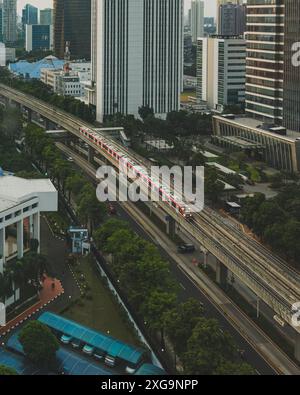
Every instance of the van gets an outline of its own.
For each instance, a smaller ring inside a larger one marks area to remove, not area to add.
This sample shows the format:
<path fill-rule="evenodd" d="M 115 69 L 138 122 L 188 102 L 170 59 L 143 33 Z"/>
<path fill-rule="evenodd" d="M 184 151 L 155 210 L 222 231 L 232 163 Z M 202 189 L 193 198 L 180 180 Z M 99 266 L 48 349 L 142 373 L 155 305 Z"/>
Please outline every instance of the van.
<path fill-rule="evenodd" d="M 195 246 L 191 244 L 181 244 L 183 245 L 179 245 L 177 249 L 178 253 L 183 254 L 189 254 L 195 252 Z"/>

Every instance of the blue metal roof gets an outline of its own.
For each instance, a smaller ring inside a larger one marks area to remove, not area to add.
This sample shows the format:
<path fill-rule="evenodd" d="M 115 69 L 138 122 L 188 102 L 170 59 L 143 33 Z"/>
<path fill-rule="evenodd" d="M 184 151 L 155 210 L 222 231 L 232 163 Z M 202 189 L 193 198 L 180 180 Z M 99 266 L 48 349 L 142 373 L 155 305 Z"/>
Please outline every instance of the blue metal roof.
<path fill-rule="evenodd" d="M 56 354 L 57 370 L 69 375 L 116 375 L 116 372 L 89 361 L 79 354 L 65 348 L 60 347 Z M 55 374 L 54 371 L 43 369 L 34 365 L 25 358 L 23 348 L 18 339 L 19 331 L 10 337 L 7 343 L 7 347 L 11 350 L 18 353 L 17 355 L 12 353 L 9 351 L 0 348 L 0 364 L 16 369 L 18 373 L 26 375 Z"/>
<path fill-rule="evenodd" d="M 41 69 L 47 68 L 48 69 L 62 69 L 65 62 L 53 56 L 49 56 L 37 62 L 28 62 L 24 60 L 14 63 L 9 63 L 9 68 L 11 72 L 21 75 L 25 78 L 29 78 L 40 79 Z"/>
<path fill-rule="evenodd" d="M 136 365 L 141 361 L 146 354 L 146 350 L 139 349 L 96 331 L 90 329 L 75 322 L 49 312 L 45 312 L 40 316 L 38 320 L 49 327 L 62 333 L 70 336 L 74 339 L 79 340 L 96 348 L 113 357 L 121 359 L 129 363 Z"/>

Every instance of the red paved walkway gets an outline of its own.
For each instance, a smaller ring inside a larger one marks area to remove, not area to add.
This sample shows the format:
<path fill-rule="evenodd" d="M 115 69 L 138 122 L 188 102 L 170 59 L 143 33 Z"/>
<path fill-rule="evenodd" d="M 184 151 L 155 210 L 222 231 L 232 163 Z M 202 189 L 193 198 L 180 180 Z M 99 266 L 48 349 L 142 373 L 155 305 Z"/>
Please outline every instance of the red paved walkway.
<path fill-rule="evenodd" d="M 8 322 L 6 326 L 0 328 L 0 337 L 6 334 L 16 327 L 21 324 L 29 318 L 34 314 L 40 311 L 44 308 L 54 300 L 64 293 L 64 290 L 59 280 L 53 280 L 49 278 L 46 278 L 43 284 L 43 288 L 39 295 L 40 301 L 35 304 L 22 313 L 18 316 L 9 322 Z M 55 285 L 55 287 L 52 286 L 53 282 Z"/>

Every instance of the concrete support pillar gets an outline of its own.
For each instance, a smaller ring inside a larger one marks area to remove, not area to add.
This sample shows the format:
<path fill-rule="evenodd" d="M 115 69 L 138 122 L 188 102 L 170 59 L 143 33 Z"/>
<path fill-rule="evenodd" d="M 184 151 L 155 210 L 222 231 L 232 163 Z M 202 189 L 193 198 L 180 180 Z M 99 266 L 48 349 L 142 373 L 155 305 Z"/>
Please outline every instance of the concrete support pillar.
<path fill-rule="evenodd" d="M 89 163 L 93 163 L 95 154 L 95 152 L 94 148 L 93 148 L 90 146 L 89 145 L 88 152 L 88 159 Z"/>
<path fill-rule="evenodd" d="M 176 224 L 175 220 L 172 217 L 168 217 L 167 220 L 167 234 L 172 238 L 174 238 L 176 233 Z"/>
<path fill-rule="evenodd" d="M 28 113 L 27 111 L 27 118 L 28 122 L 32 122 L 32 110 L 31 109 L 27 109 Z"/>
<path fill-rule="evenodd" d="M 216 266 L 216 281 L 220 286 L 225 287 L 227 283 L 227 279 L 228 271 L 227 267 L 221 262 L 218 259 Z"/>
<path fill-rule="evenodd" d="M 257 313 L 257 318 L 260 318 L 260 298 L 257 296 L 256 304 L 257 308 L 256 307 Z"/>
<path fill-rule="evenodd" d="M 3 267 L 5 259 L 5 227 L 4 229 L 0 229 L 0 273 L 3 273 Z"/>
<path fill-rule="evenodd" d="M 300 333 L 295 331 L 295 357 L 298 362 L 300 362 Z"/>
<path fill-rule="evenodd" d="M 47 119 L 45 119 L 45 128 L 47 131 L 50 130 L 51 124 L 51 122 Z"/>
<path fill-rule="evenodd" d="M 17 246 L 18 258 L 22 258 L 24 253 L 24 237 L 23 232 L 24 234 L 23 227 L 23 219 L 17 222 Z"/>
<path fill-rule="evenodd" d="M 21 110 L 21 104 L 17 102 L 13 101 L 11 101 L 11 105 L 19 110 Z"/>
<path fill-rule="evenodd" d="M 39 244 L 38 251 L 39 254 L 40 252 L 40 213 L 37 213 L 33 215 L 33 239 L 34 239 L 38 240 Z"/>
<path fill-rule="evenodd" d="M 204 259 L 203 263 L 203 267 L 206 269 L 208 267 L 208 263 L 209 251 L 204 248 L 201 248 L 201 250 L 203 254 Z"/>

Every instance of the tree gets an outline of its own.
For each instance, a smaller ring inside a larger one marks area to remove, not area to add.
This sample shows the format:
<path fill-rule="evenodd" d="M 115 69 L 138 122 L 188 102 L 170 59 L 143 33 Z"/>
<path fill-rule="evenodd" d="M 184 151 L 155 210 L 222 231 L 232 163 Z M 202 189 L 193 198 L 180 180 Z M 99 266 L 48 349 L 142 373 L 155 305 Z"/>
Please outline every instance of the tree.
<path fill-rule="evenodd" d="M 148 105 L 144 106 L 139 107 L 139 110 L 138 110 L 140 117 L 144 120 L 150 116 L 153 117 L 154 115 L 154 110 Z"/>
<path fill-rule="evenodd" d="M 153 330 L 159 330 L 161 333 L 161 339 L 162 345 L 164 348 L 164 341 L 165 319 L 165 314 L 170 310 L 175 307 L 177 299 L 177 295 L 175 293 L 154 289 L 147 298 L 141 308 L 144 319 L 149 327 Z"/>
<path fill-rule="evenodd" d="M 240 363 L 228 361 L 224 361 L 224 362 L 220 364 L 216 370 L 215 369 L 214 375 L 225 376 L 225 375 L 238 376 L 249 376 L 256 375 L 256 373 L 252 366 L 246 363 Z"/>
<path fill-rule="evenodd" d="M 120 229 L 112 234 L 107 240 L 107 242 L 104 248 L 104 251 L 112 254 L 116 258 L 118 262 L 121 261 L 125 262 L 129 260 L 136 260 L 140 256 L 142 252 L 142 248 L 143 240 L 138 237 L 135 233 L 130 230 L 126 229 Z"/>
<path fill-rule="evenodd" d="M 105 249 L 108 238 L 114 234 L 115 232 L 124 229 L 130 230 L 129 229 L 128 223 L 124 221 L 117 219 L 113 218 L 108 220 L 100 227 L 94 232 L 94 239 L 99 249 Z"/>
<path fill-rule="evenodd" d="M 56 178 L 58 186 L 60 187 L 63 193 L 64 193 L 65 189 L 65 183 L 67 178 L 70 174 L 71 173 L 71 169 L 70 164 L 61 158 L 57 158 L 54 162 L 52 172 L 52 173 L 55 179 Z"/>
<path fill-rule="evenodd" d="M 195 169 L 198 166 L 205 166 L 206 161 L 204 156 L 203 153 L 199 152 L 193 155 L 189 162 L 189 166 L 193 166 Z"/>
<path fill-rule="evenodd" d="M 271 225 L 274 223 L 283 223 L 285 220 L 285 213 L 283 209 L 276 203 L 278 202 L 271 200 L 273 201 L 266 201 L 262 203 L 253 215 L 253 229 L 258 235 L 262 236 L 266 227 Z"/>
<path fill-rule="evenodd" d="M 253 228 L 254 220 L 254 215 L 262 204 L 262 203 L 266 201 L 265 195 L 260 193 L 258 193 L 253 196 L 255 197 L 248 197 L 243 200 L 243 202 L 241 212 L 241 217 L 244 222 L 251 228 Z"/>
<path fill-rule="evenodd" d="M 20 331 L 19 338 L 20 342 L 23 347 L 25 355 L 34 363 L 38 365 L 47 366 L 55 362 L 56 357 L 56 353 L 59 349 L 59 345 L 58 341 L 47 326 L 43 324 L 38 321 L 31 321 Z"/>
<path fill-rule="evenodd" d="M 217 321 L 212 319 L 200 318 L 192 333 L 192 334 L 187 344 L 187 350 L 181 357 L 184 367 L 185 374 L 196 375 L 212 375 L 224 361 L 234 361 L 237 354 L 232 337 L 221 330 Z"/>
<path fill-rule="evenodd" d="M 68 176 L 66 180 L 65 185 L 66 188 L 69 193 L 69 198 L 68 196 L 69 202 L 71 199 L 71 195 L 73 192 L 74 196 L 78 195 L 86 183 L 85 179 L 79 174 L 72 174 Z"/>
<path fill-rule="evenodd" d="M 5 376 L 18 375 L 17 371 L 14 369 L 10 367 L 4 365 L 0 365 L 0 376 Z"/>
<path fill-rule="evenodd" d="M 103 220 L 107 212 L 105 204 L 101 202 L 97 199 L 96 192 L 93 187 L 88 183 L 78 198 L 77 203 L 77 213 L 80 219 L 88 228 L 91 234 L 96 226 Z"/>
<path fill-rule="evenodd" d="M 192 333 L 194 328 L 204 313 L 204 309 L 198 301 L 194 299 L 189 299 L 185 302 L 180 304 L 173 309 L 168 311 L 165 315 L 166 329 L 168 335 L 174 347 L 176 352 L 180 355 L 185 351 L 187 347 L 187 343 Z"/>
<path fill-rule="evenodd" d="M 1 127 L 7 139 L 11 140 L 15 140 L 16 139 L 20 136 L 22 129 L 22 124 L 20 111 L 16 108 L 8 107 L 4 112 Z"/>
<path fill-rule="evenodd" d="M 206 169 L 205 176 L 205 197 L 210 200 L 214 203 L 217 203 L 224 192 L 225 188 L 224 184 L 220 181 L 219 180 L 217 171 L 214 169 Z"/>

